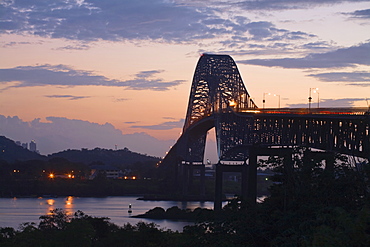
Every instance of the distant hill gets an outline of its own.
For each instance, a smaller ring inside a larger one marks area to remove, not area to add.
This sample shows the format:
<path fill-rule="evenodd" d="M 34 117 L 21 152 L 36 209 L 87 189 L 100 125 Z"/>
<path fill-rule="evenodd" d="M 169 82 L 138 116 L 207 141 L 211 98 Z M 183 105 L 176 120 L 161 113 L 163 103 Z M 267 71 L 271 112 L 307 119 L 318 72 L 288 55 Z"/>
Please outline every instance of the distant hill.
<path fill-rule="evenodd" d="M 41 155 L 35 152 L 33 152 L 18 145 L 12 140 L 7 138 L 4 136 L 0 136 L 0 160 L 4 160 L 10 163 L 12 163 L 18 160 L 18 161 L 35 160 L 42 160 L 46 159 L 46 156 Z"/>
<path fill-rule="evenodd" d="M 124 165 L 133 164 L 139 162 L 153 161 L 155 162 L 159 160 L 159 158 L 145 155 L 133 152 L 126 148 L 121 150 L 104 149 L 97 148 L 90 150 L 86 149 L 76 150 L 68 150 L 52 154 L 47 157 L 52 158 L 59 157 L 64 158 L 72 162 L 78 162 L 86 164 L 91 164 L 95 162 L 102 162 L 107 165 L 119 165 L 117 166 Z"/>
<path fill-rule="evenodd" d="M 96 148 L 91 150 L 86 149 L 76 150 L 67 150 L 56 153 L 46 156 L 41 155 L 24 148 L 16 144 L 13 140 L 9 139 L 4 136 L 0 136 L 0 160 L 6 160 L 9 164 L 17 161 L 38 160 L 49 160 L 53 158 L 64 158 L 72 162 L 83 163 L 88 165 L 94 163 L 101 162 L 107 165 L 126 165 L 133 164 L 137 162 L 145 162 L 150 161 L 157 162 L 159 158 L 138 153 L 133 152 L 126 148 L 121 150 L 116 150 Z"/>

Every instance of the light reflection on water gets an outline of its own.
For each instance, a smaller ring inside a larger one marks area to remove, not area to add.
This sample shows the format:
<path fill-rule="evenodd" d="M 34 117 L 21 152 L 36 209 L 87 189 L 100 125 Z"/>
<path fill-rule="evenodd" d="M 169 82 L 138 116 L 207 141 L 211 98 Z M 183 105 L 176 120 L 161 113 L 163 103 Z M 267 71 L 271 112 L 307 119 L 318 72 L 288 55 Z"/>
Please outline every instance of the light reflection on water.
<path fill-rule="evenodd" d="M 0 227 L 12 227 L 17 229 L 21 223 L 32 222 L 39 223 L 39 217 L 50 213 L 50 211 L 60 207 L 70 215 L 79 210 L 83 211 L 87 215 L 99 217 L 106 217 L 110 218 L 112 223 L 122 226 L 127 223 L 135 224 L 140 221 L 156 223 L 161 228 L 170 229 L 174 231 L 182 231 L 183 226 L 192 224 L 188 222 L 163 220 L 158 220 L 131 218 L 131 216 L 142 214 L 155 207 L 161 207 L 165 209 L 169 208 L 173 206 L 177 206 L 182 209 L 189 209 L 193 210 L 198 207 L 212 209 L 213 207 L 213 202 L 198 202 L 160 201 L 151 201 L 137 200 L 137 197 L 108 197 L 100 198 L 86 197 L 76 197 L 71 196 L 67 197 L 49 198 L 44 197 L 34 198 L 0 198 Z M 130 203 L 132 212 L 129 214 L 129 207 Z"/>

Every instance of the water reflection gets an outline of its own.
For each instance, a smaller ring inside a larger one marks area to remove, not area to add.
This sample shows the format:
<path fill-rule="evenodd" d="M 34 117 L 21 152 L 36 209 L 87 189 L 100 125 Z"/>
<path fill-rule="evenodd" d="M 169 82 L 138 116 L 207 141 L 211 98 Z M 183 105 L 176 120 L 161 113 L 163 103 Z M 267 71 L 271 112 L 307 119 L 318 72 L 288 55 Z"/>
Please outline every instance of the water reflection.
<path fill-rule="evenodd" d="M 141 221 L 148 222 L 154 222 L 164 228 L 181 231 L 183 226 L 190 224 L 189 222 L 174 221 L 166 220 L 156 220 L 137 218 L 132 218 L 131 216 L 142 214 L 156 207 L 161 207 L 165 209 L 176 206 L 182 209 L 188 208 L 193 210 L 198 207 L 207 208 L 213 208 L 213 202 L 190 202 L 168 201 L 151 201 L 137 200 L 137 197 L 132 196 L 125 197 L 83 198 L 70 196 L 57 198 L 58 197 L 20 198 L 0 198 L 0 227 L 12 227 L 17 228 L 21 223 L 28 222 L 39 223 L 39 217 L 50 213 L 50 211 L 59 208 L 65 210 L 68 214 L 72 214 L 78 210 L 82 211 L 88 215 L 98 217 L 109 217 L 111 222 L 121 226 L 127 223 L 135 224 Z"/>
<path fill-rule="evenodd" d="M 178 202 L 177 206 L 181 209 L 188 209 L 193 210 L 200 207 L 200 208 L 204 208 L 209 206 L 208 205 L 206 206 L 205 202 L 193 201 L 180 201 L 182 202 Z"/>
<path fill-rule="evenodd" d="M 50 215 L 52 210 L 56 209 L 54 208 L 55 200 L 53 199 L 49 199 L 46 201 L 47 203 L 48 206 L 49 204 L 46 214 Z"/>
<path fill-rule="evenodd" d="M 72 215 L 73 213 L 73 209 L 74 205 L 73 203 L 74 197 L 72 196 L 68 196 L 66 199 L 65 203 L 65 207 L 64 208 L 67 214 L 68 215 Z"/>
<path fill-rule="evenodd" d="M 48 205 L 53 206 L 55 202 L 55 200 L 53 199 L 48 199 L 47 202 Z"/>
<path fill-rule="evenodd" d="M 73 214 L 74 202 L 73 204 L 74 198 L 73 196 L 69 196 L 67 197 L 62 199 L 56 198 L 57 199 L 52 199 L 50 198 L 45 200 L 45 199 L 41 197 L 37 198 L 43 200 L 43 201 L 39 203 L 40 206 L 47 205 L 46 212 L 44 213 L 50 215 L 52 210 L 55 210 L 56 208 L 60 208 L 64 209 L 68 216 Z M 64 204 L 62 205 L 60 205 L 60 200 L 64 200 Z"/>

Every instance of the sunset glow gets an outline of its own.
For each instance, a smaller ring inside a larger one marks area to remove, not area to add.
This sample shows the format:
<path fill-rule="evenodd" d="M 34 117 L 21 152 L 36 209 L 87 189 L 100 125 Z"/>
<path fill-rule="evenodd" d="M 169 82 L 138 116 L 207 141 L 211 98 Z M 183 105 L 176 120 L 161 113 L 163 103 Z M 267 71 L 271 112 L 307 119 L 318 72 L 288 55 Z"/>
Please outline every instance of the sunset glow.
<path fill-rule="evenodd" d="M 32 1 L 4 1 L 0 3 L 2 9 L 0 34 L 0 134 L 12 139 L 24 142 L 35 141 L 42 155 L 67 149 L 93 148 L 97 147 L 122 149 L 126 147 L 133 151 L 161 157 L 176 140 L 183 127 L 193 73 L 200 55 L 204 53 L 229 54 L 235 60 L 246 87 L 254 102 L 261 108 L 308 108 L 309 89 L 320 88 L 312 91 L 312 107 L 367 107 L 370 96 L 370 31 L 369 1 L 315 1 L 307 3 L 303 1 L 276 1 L 269 0 L 257 1 L 166 1 L 158 0 L 141 2 L 136 0 L 122 1 Z"/>

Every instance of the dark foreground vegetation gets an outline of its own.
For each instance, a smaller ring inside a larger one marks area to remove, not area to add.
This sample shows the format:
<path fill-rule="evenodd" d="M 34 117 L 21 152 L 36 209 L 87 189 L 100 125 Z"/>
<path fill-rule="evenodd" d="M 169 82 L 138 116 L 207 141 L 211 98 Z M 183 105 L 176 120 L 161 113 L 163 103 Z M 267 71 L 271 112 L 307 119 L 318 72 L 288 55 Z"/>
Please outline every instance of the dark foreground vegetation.
<path fill-rule="evenodd" d="M 19 229 L 7 228 L 0 228 L 0 246 L 206 246 L 311 246 L 370 246 L 370 199 L 369 195 L 370 181 L 370 169 L 368 161 L 364 162 L 350 162 L 346 156 L 330 156 L 311 155 L 309 150 L 299 150 L 295 153 L 291 170 L 283 165 L 283 159 L 271 157 L 259 164 L 274 169 L 277 175 L 273 176 L 274 183 L 270 189 L 270 196 L 261 203 L 251 205 L 241 198 L 232 199 L 220 212 L 198 209 L 193 212 L 183 211 L 174 208 L 165 210 L 157 208 L 147 213 L 150 214 L 174 219 L 181 214 L 191 216 L 196 223 L 185 227 L 182 232 L 174 232 L 170 230 L 160 229 L 153 223 L 149 224 L 141 222 L 136 225 L 127 224 L 123 226 L 117 226 L 106 218 L 91 217 L 79 211 L 72 216 L 67 216 L 63 210 L 55 210 L 50 215 L 41 216 L 39 224 L 27 223 L 22 225 Z M 324 159 L 333 161 L 324 163 Z"/>

